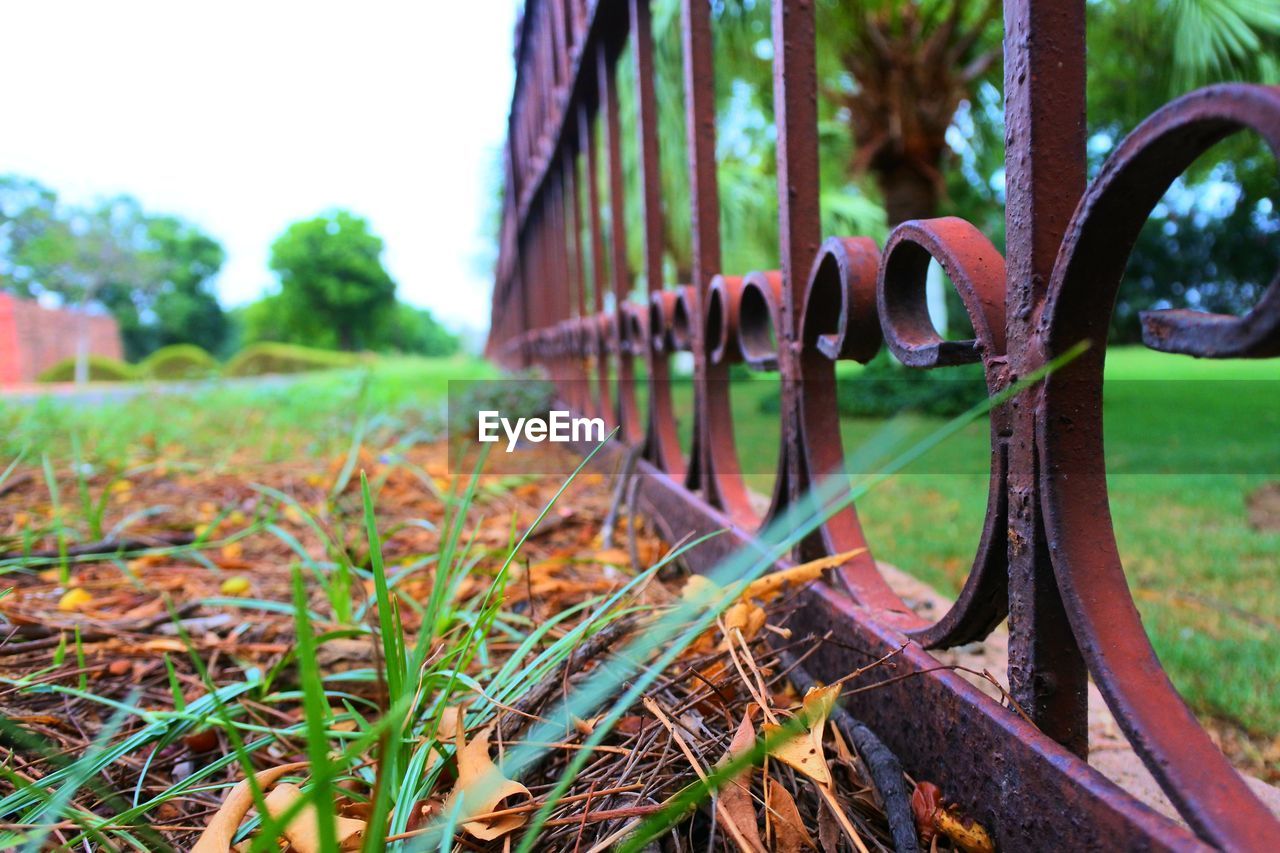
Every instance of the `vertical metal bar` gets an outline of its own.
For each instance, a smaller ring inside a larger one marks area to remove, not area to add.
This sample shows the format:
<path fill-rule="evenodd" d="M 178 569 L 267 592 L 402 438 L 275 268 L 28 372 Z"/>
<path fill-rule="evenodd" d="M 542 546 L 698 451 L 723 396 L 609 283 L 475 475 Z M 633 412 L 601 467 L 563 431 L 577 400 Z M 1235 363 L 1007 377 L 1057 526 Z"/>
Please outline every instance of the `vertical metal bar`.
<path fill-rule="evenodd" d="M 821 233 L 819 198 L 819 158 L 817 142 L 817 81 L 813 0 L 775 0 L 772 7 L 773 79 L 775 123 L 777 130 L 777 167 L 780 268 L 783 288 L 782 329 L 777 329 L 778 359 L 781 382 L 783 468 L 778 475 L 785 480 L 775 487 L 775 510 L 778 497 L 794 501 L 804 487 L 799 448 L 800 424 L 798 408 L 798 359 L 794 344 L 798 337 L 800 294 L 820 245 Z"/>
<path fill-rule="evenodd" d="M 563 318 L 566 292 L 568 284 L 563 263 L 565 243 L 561 217 L 559 175 L 554 172 L 549 175 L 544 195 L 548 212 L 545 246 L 549 271 L 548 286 L 546 297 L 549 313 L 546 327 L 555 329 Z M 551 361 L 552 375 L 562 400 L 566 392 L 565 371 L 565 358 L 553 354 Z"/>
<path fill-rule="evenodd" d="M 554 89 L 557 93 L 566 84 L 569 76 L 567 31 L 564 18 L 565 9 L 561 0 L 552 0 L 546 5 L 550 7 L 549 36 L 548 42 L 550 46 L 554 60 L 553 69 Z M 554 106 L 555 98 L 548 102 Z"/>
<path fill-rule="evenodd" d="M 708 0 L 682 0 L 682 53 L 686 127 L 686 142 L 691 213 L 691 268 L 695 298 L 691 321 L 695 395 L 693 436 L 687 485 L 692 488 L 702 486 L 708 499 L 721 506 L 710 471 L 707 450 L 709 443 L 706 397 L 709 391 L 708 360 L 703 319 L 711 278 L 721 271 L 721 257 L 718 184 L 715 155 L 716 137 L 716 116 L 713 44 Z M 727 381 L 727 367 L 723 376 L 714 381 Z"/>
<path fill-rule="evenodd" d="M 647 294 L 652 294 L 663 289 L 664 220 L 661 197 L 661 176 L 658 143 L 658 117 L 654 81 L 652 25 L 650 0 L 629 0 L 637 99 L 637 130 L 644 229 L 644 253 Z M 671 398 L 668 357 L 655 351 L 649 339 L 644 343 L 646 364 L 649 379 L 648 434 L 649 450 L 660 467 L 678 481 L 683 481 L 685 465 L 682 457 Z"/>
<path fill-rule="evenodd" d="M 566 151 L 560 155 L 561 167 L 556 181 L 557 191 L 557 227 L 555 236 L 557 247 L 557 255 L 562 281 L 558 289 L 561 295 L 558 323 L 559 344 L 562 349 L 561 359 L 565 376 L 563 398 L 573 409 L 580 410 L 580 404 L 577 398 L 579 371 L 579 365 L 576 354 L 569 350 L 565 337 L 569 322 L 575 315 L 575 306 L 579 284 L 573 253 L 573 239 L 571 230 L 570 201 L 571 184 L 568 163 L 571 155 Z"/>
<path fill-rule="evenodd" d="M 588 225 L 591 249 L 594 299 L 594 313 L 602 316 L 605 307 L 604 294 L 606 286 L 605 271 L 605 252 L 602 232 L 601 205 L 599 194 L 599 167 L 595 126 L 587 106 L 582 105 L 579 112 L 579 127 L 586 151 Z M 602 341 L 597 351 L 598 411 L 611 427 L 616 424 L 608 378 L 611 360 Z"/>
<path fill-rule="evenodd" d="M 572 87 L 572 75 L 574 71 L 574 67 L 572 59 L 578 32 L 577 10 L 572 0 L 557 0 L 561 10 L 561 15 L 564 75 L 567 83 Z"/>
<path fill-rule="evenodd" d="M 1042 365 L 1035 327 L 1062 236 L 1085 186 L 1085 0 L 1007 0 L 1005 8 L 1007 341 L 1013 377 L 1022 377 Z M 1035 441 L 1038 388 L 1014 399 L 1009 468 L 1009 682 L 1013 698 L 1042 730 L 1079 756 L 1087 756 L 1087 670 L 1062 605 L 1047 546 L 1042 517 Z"/>
<path fill-rule="evenodd" d="M 777 167 L 779 212 L 780 266 L 784 288 L 783 315 L 785 329 L 778 335 L 790 341 L 796 338 L 801 291 L 817 253 L 821 239 L 819 196 L 819 156 L 817 140 L 817 78 L 815 54 L 815 26 L 813 0 L 774 0 L 772 31 L 774 53 L 773 76 L 775 122 L 777 129 Z"/>
<path fill-rule="evenodd" d="M 708 0 L 682 0 L 684 84 L 692 232 L 691 237 L 692 271 L 700 313 L 704 305 L 711 278 L 721 272 L 721 249 L 718 183 L 715 154 L 716 144 L 716 115 L 713 46 Z M 702 336 L 701 323 L 696 323 L 695 335 Z"/>
<path fill-rule="evenodd" d="M 626 339 L 622 313 L 632 287 L 627 256 L 626 221 L 616 74 L 616 66 L 602 46 L 597 55 L 597 67 L 602 110 L 605 116 L 605 129 L 611 222 L 611 260 L 616 322 L 614 336 L 619 345 L 617 360 L 617 378 L 619 422 L 623 441 L 637 445 L 644 440 L 635 397 L 635 375 L 632 358 L 620 344 Z"/>
<path fill-rule="evenodd" d="M 582 219 L 578 167 L 579 159 L 577 151 L 573 151 L 566 157 L 565 170 L 566 191 L 569 197 L 568 215 L 572 246 L 572 256 L 573 276 L 576 283 L 576 289 L 574 305 L 574 316 L 580 318 L 588 314 L 586 261 L 584 247 L 582 241 Z"/>
<path fill-rule="evenodd" d="M 534 313 L 532 324 L 533 329 L 540 329 L 545 325 L 547 312 L 546 308 L 545 287 L 547 272 L 545 265 L 545 254 L 543 250 L 544 230 L 544 221 L 543 196 L 535 197 L 535 202 L 530 208 L 531 217 L 530 254 L 533 262 L 532 267 L 533 276 L 529 283 L 530 306 Z"/>
<path fill-rule="evenodd" d="M 568 198 L 567 211 L 569 238 L 571 242 L 571 277 L 576 284 L 571 314 L 579 324 L 588 313 L 586 295 L 587 285 L 584 252 L 582 241 L 581 201 L 578 180 L 578 151 L 570 149 L 565 158 L 565 185 Z M 576 406 L 581 411 L 590 411 L 591 404 L 586 381 L 588 377 L 587 369 L 588 357 L 586 353 L 579 350 L 580 338 L 576 336 L 573 342 L 575 349 L 569 356 L 574 367 L 573 376 L 574 387 L 572 396 Z"/>
<path fill-rule="evenodd" d="M 584 10 L 581 4 L 576 0 L 567 0 L 567 4 L 569 9 L 569 25 L 571 28 L 572 39 L 570 40 L 571 48 L 576 48 L 580 42 L 582 36 L 586 30 L 586 24 Z"/>

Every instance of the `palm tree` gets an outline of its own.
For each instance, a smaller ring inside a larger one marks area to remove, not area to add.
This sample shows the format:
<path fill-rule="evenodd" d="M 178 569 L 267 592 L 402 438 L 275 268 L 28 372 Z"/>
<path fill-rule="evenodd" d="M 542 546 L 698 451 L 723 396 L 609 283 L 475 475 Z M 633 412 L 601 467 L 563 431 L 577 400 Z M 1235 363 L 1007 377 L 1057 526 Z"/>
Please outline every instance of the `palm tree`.
<path fill-rule="evenodd" d="M 878 189 L 889 224 L 937 215 L 950 149 L 947 137 L 958 109 L 983 82 L 999 86 L 1002 29 L 999 4 L 991 0 L 823 0 L 817 5 L 818 66 L 824 112 L 843 127 L 851 141 L 844 164 L 849 179 L 868 174 Z M 1206 83 L 1232 79 L 1280 82 L 1280 8 L 1253 0 L 1103 0 L 1089 5 L 1090 124 L 1132 126 L 1166 99 Z M 748 84 L 766 102 L 770 91 L 767 3 L 727 0 L 718 10 L 717 71 Z"/>

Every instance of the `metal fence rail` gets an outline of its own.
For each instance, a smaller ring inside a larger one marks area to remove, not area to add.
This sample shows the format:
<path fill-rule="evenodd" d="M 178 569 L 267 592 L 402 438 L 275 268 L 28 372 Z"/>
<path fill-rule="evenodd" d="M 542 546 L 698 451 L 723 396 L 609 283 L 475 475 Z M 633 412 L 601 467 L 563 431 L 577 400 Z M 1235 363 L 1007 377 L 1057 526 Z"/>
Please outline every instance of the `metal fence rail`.
<path fill-rule="evenodd" d="M 1251 128 L 1280 152 L 1280 88 L 1219 85 L 1179 98 L 1152 115 L 1117 148 L 1093 183 L 1085 185 L 1085 0 L 1011 0 L 1005 3 L 1006 256 L 963 219 L 903 222 L 880 249 L 871 239 L 820 234 L 813 0 L 772 0 L 780 269 L 754 272 L 722 269 L 715 147 L 714 65 L 709 0 L 682 0 L 686 174 L 691 206 L 692 282 L 663 282 L 663 217 L 658 148 L 651 13 L 648 0 L 527 0 L 516 46 L 517 78 L 510 116 L 505 203 L 488 354 L 506 365 L 543 365 L 570 405 L 618 424 L 623 443 L 644 448 L 642 503 L 670 534 L 726 527 L 741 542 L 820 479 L 843 474 L 834 367 L 842 358 L 867 362 L 883 347 L 917 370 L 980 361 L 993 396 L 1085 341 L 1085 354 L 991 410 L 991 476 L 986 515 L 967 582 L 953 608 L 931 625 L 914 616 L 883 581 L 869 551 L 847 562 L 831 586 L 819 586 L 806 598 L 806 617 L 873 652 L 914 638 L 902 665 L 921 676 L 855 698 L 855 707 L 903 757 L 908 770 L 932 779 L 991 826 L 1005 849 L 1042 845 L 1194 847 L 1199 839 L 1230 849 L 1280 849 L 1280 824 L 1250 792 L 1176 693 L 1152 650 L 1127 586 L 1111 526 L 1102 443 L 1102 370 L 1111 309 L 1128 256 L 1146 217 L 1174 179 L 1214 142 Z M 734 443 L 727 370 L 741 360 L 778 374 L 782 446 L 771 510 L 759 518 L 743 485 Z M 1280 356 L 1280 284 L 1273 283 L 1250 314 L 1236 318 L 1169 309 L 1144 315 L 1144 341 L 1154 349 L 1218 358 Z M 1087 766 L 1087 678 L 1094 678 L 1127 736 L 1196 836 L 1141 805 Z M 1007 684 L 1026 721 L 948 672 L 931 671 L 927 652 L 984 638 L 1007 616 L 1010 636 Z M 626 222 L 617 69 L 628 39 L 635 73 L 642 217 Z M 976 332 L 973 340 L 943 341 L 929 321 L 923 280 L 931 257 L 950 275 Z M 670 355 L 692 352 L 695 396 L 693 451 L 681 453 L 668 381 Z M 847 552 L 865 544 L 855 508 L 831 518 L 797 556 Z M 627 260 L 627 229 L 642 229 L 647 302 L 636 301 Z M 818 675 L 839 676 L 861 662 L 833 644 L 812 662 Z M 636 382 L 648 382 L 643 421 Z M 606 174 L 607 215 L 599 183 Z"/>

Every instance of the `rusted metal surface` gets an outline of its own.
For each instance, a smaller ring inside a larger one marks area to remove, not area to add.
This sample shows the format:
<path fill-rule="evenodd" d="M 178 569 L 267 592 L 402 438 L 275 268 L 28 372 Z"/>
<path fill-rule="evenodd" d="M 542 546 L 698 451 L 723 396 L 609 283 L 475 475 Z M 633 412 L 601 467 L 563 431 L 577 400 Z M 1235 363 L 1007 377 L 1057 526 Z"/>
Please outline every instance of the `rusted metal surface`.
<path fill-rule="evenodd" d="M 910 640 L 895 666 L 915 676 L 849 697 L 854 709 L 901 756 L 909 772 L 932 780 L 993 829 L 1003 848 L 1195 848 L 1199 840 L 1230 849 L 1280 850 L 1280 826 L 1240 780 L 1173 689 L 1157 660 L 1133 604 L 1111 528 L 1102 442 L 1102 370 L 1111 306 L 1137 232 L 1166 188 L 1207 147 L 1238 130 L 1253 130 L 1280 152 L 1280 89 L 1234 83 L 1193 93 L 1156 112 L 1122 143 L 1090 186 L 1085 183 L 1084 0 L 1010 0 L 1005 5 L 1006 255 L 968 222 L 952 218 L 903 223 L 880 248 L 868 237 L 820 234 L 813 0 L 772 0 L 774 99 L 778 138 L 778 270 L 726 270 L 720 250 L 712 16 L 708 0 L 680 3 L 692 280 L 665 280 L 666 221 L 658 163 L 679 153 L 659 141 L 649 0 L 528 0 L 517 37 L 517 79 L 510 117 L 504 207 L 488 354 L 508 366 L 539 365 L 560 387 L 567 404 L 621 426 L 622 443 L 641 448 L 639 503 L 674 540 L 693 532 L 730 531 L 696 549 L 693 561 L 708 565 L 752 536 L 817 483 L 846 476 L 836 403 L 836 362 L 870 360 L 884 346 L 913 370 L 980 362 L 992 397 L 1084 341 L 1092 346 L 1075 362 L 990 408 L 990 488 L 971 570 L 955 606 L 933 624 L 919 618 L 890 590 L 866 549 L 811 592 L 797 617 L 805 627 L 832 631 L 833 638 L 807 666 L 820 678 L 833 679 Z M 1280 284 L 1277 280 L 1243 318 L 1163 310 L 1144 315 L 1144 338 L 1153 349 L 1212 357 L 1280 356 Z M 729 369 L 736 363 L 777 377 L 781 442 L 771 506 L 760 513 L 745 486 L 735 445 Z M 1192 830 L 1160 817 L 1088 768 L 1085 684 L 1096 681 L 1124 731 Z M 1009 689 L 1024 718 L 988 699 L 958 676 L 935 668 L 927 650 L 983 639 L 1007 616 L 1010 634 Z M 946 270 L 976 331 L 972 341 L 943 340 L 930 324 L 923 291 L 930 258 Z M 629 220 L 617 72 L 626 47 L 634 76 L 640 215 Z M 796 547 L 796 559 L 850 551 L 866 545 L 854 506 L 837 511 Z M 693 354 L 693 445 L 682 453 L 669 386 L 669 360 L 680 351 Z M 641 262 L 633 270 L 628 261 L 628 234 L 641 236 Z"/>
<path fill-rule="evenodd" d="M 837 640 L 803 661 L 807 672 L 828 682 L 902 647 L 889 668 L 873 671 L 845 685 L 843 701 L 856 717 L 868 724 L 904 762 L 904 769 L 915 778 L 935 780 L 950 797 L 955 796 L 991 831 L 1001 850 L 1085 849 L 1090 850 L 1208 850 L 1187 830 L 1137 802 L 1030 724 L 993 701 L 953 672 L 936 670 L 937 661 L 918 645 L 907 644 L 908 635 L 869 614 L 843 593 L 825 584 L 814 584 L 794 621 L 793 630 L 821 634 L 830 631 Z M 725 530 L 688 552 L 694 568 L 710 568 L 740 547 L 750 547 L 753 531 L 735 526 L 730 518 L 706 505 L 691 505 L 681 487 L 651 464 L 639 463 L 639 505 L 674 542 Z M 921 627 L 915 616 L 903 616 L 900 625 Z M 886 682 L 861 694 L 857 689 L 882 680 Z"/>

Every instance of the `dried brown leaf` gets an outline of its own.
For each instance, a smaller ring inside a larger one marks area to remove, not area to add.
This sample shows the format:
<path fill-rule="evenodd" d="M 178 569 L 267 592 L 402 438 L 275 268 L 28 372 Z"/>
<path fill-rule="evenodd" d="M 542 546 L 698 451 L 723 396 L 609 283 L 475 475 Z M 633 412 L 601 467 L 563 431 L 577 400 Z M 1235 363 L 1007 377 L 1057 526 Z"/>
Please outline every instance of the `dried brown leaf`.
<path fill-rule="evenodd" d="M 865 548 L 858 548 L 850 551 L 817 559 L 786 569 L 767 574 L 747 586 L 742 596 L 742 600 L 757 600 L 767 602 L 775 598 L 788 586 L 799 586 L 817 579 L 826 571 L 839 566 L 866 550 Z"/>
<path fill-rule="evenodd" d="M 952 810 L 943 807 L 934 814 L 934 823 L 938 830 L 945 834 L 963 853 L 994 853 L 994 845 L 990 836 L 982 825 L 972 819 L 961 816 Z"/>
<path fill-rule="evenodd" d="M 828 716 L 840 691 L 839 684 L 826 687 L 810 689 L 803 701 L 803 712 L 809 727 L 804 733 L 788 738 L 770 749 L 768 753 L 824 787 L 829 787 L 833 781 L 825 756 L 823 734 Z M 776 734 L 785 724 L 769 724 L 764 727 L 766 735 Z"/>
<path fill-rule="evenodd" d="M 815 843 L 804 823 L 794 799 L 788 790 L 776 780 L 769 779 L 766 794 L 766 804 L 770 813 L 773 838 L 773 850 L 783 853 L 797 853 L 802 850 L 816 848 Z"/>
<path fill-rule="evenodd" d="M 925 781 L 920 781 L 912 792 L 911 799 L 911 806 L 920 839 L 926 845 L 931 843 L 936 834 L 934 819 L 936 812 L 940 809 L 941 793 L 939 788 L 932 783 Z"/>
<path fill-rule="evenodd" d="M 766 849 L 759 833 L 757 816 L 751 790 L 755 769 L 754 765 L 747 765 L 736 775 L 725 782 L 719 789 L 717 796 L 716 818 L 740 849 L 749 853 L 763 853 Z M 722 765 L 751 750 L 756 742 L 756 735 L 749 711 L 744 716 L 726 754 L 720 761 Z"/>
<path fill-rule="evenodd" d="M 253 804 L 253 782 L 246 778 L 233 786 L 217 811 L 210 819 L 204 831 L 192 849 L 192 853 L 229 853 L 232 840 L 241 822 Z M 265 788 L 284 776 L 306 767 L 308 762 L 295 762 L 260 771 L 254 778 L 259 789 Z"/>
<path fill-rule="evenodd" d="M 745 640 L 751 640 L 762 630 L 766 622 L 766 613 L 761 607 L 748 601 L 742 601 L 731 606 L 724 613 L 723 619 L 726 631 L 739 630 Z"/>
<path fill-rule="evenodd" d="M 459 724 L 456 732 L 458 779 L 446 803 L 446 813 L 452 809 L 458 797 L 465 794 L 463 810 L 466 815 L 486 814 L 508 806 L 532 801 L 532 795 L 524 785 L 505 778 L 489 756 L 490 728 L 482 729 L 468 744 Z M 527 815 L 520 813 L 464 822 L 463 829 L 475 838 L 486 841 L 496 839 L 524 825 Z M 509 799 L 517 802 L 502 804 Z"/>
<path fill-rule="evenodd" d="M 321 850 L 319 825 L 317 812 L 310 802 L 297 811 L 284 828 L 284 835 L 297 853 L 317 853 Z M 276 820 L 286 813 L 303 795 L 301 789 L 290 783 L 280 783 L 265 797 L 265 804 L 269 815 Z M 359 849 L 367 823 L 361 820 L 337 816 L 335 820 L 335 831 L 340 850 Z"/>

